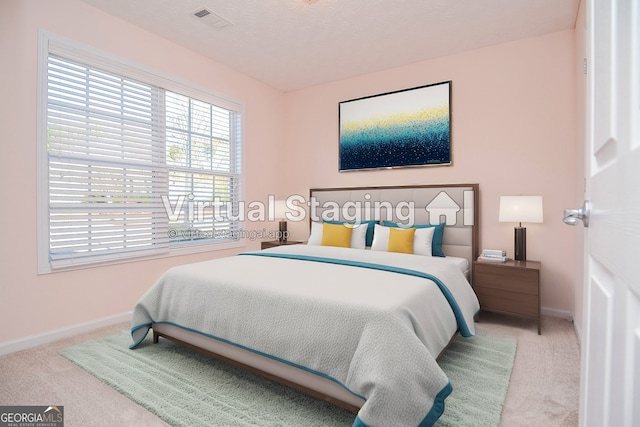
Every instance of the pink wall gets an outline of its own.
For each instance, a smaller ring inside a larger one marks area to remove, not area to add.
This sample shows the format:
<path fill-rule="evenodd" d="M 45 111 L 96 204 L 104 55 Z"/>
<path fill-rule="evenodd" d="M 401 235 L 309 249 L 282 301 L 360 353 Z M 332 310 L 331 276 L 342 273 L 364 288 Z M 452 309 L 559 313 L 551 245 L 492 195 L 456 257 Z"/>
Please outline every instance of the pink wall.
<path fill-rule="evenodd" d="M 581 157 L 584 158 L 585 143 L 586 99 L 586 77 L 583 70 L 583 60 L 586 56 L 586 6 L 585 1 L 581 1 L 576 21 L 575 32 L 575 59 L 576 75 L 579 76 L 576 80 L 576 113 L 577 145 Z M 583 252 L 579 251 L 578 257 L 580 262 L 577 263 L 575 274 L 577 278 L 575 289 L 575 293 L 574 324 L 579 340 L 581 339 L 584 316 L 583 308 L 584 288 L 584 261 Z M 580 207 L 585 196 L 585 187 L 582 183 L 585 176 L 586 158 L 579 166 L 577 175 L 575 177 L 578 182 L 575 193 L 576 201 L 575 207 Z M 583 249 L 585 241 L 585 229 L 580 226 L 574 230 L 575 245 Z"/>
<path fill-rule="evenodd" d="M 561 315 L 574 313 L 574 288 L 579 284 L 576 272 L 581 264 L 582 248 L 576 244 L 575 230 L 563 224 L 561 219 L 563 208 L 581 204 L 577 189 L 581 187 L 582 153 L 577 140 L 576 80 L 580 78 L 575 63 L 574 31 L 570 30 L 477 50 L 310 88 L 286 94 L 285 119 L 286 158 L 294 159 L 286 163 L 286 192 L 307 194 L 309 187 L 407 184 L 480 183 L 480 233 L 481 247 L 506 249 L 513 256 L 513 224 L 498 223 L 499 195 L 542 195 L 544 199 L 544 224 L 528 224 L 528 258 L 542 261 L 542 304 L 546 311 Z M 338 105 L 340 101 L 438 82 L 452 79 L 452 134 L 453 166 L 338 173 Z M 306 223 L 293 225 L 294 237 L 306 237 Z"/>
<path fill-rule="evenodd" d="M 170 266 L 235 253 L 228 251 L 121 264 L 116 266 L 42 275 L 37 275 L 36 240 L 36 115 L 37 37 L 40 28 L 65 36 L 245 102 L 246 200 L 266 200 L 267 195 L 307 194 L 309 187 L 468 182 L 481 184 L 481 247 L 512 249 L 513 225 L 497 223 L 498 199 L 501 194 L 533 194 L 545 196 L 545 223 L 528 225 L 528 257 L 543 261 L 543 306 L 563 312 L 574 312 L 574 289 L 579 283 L 576 272 L 581 271 L 582 250 L 573 230 L 561 223 L 562 209 L 581 204 L 582 148 L 578 145 L 576 91 L 577 73 L 574 32 L 567 31 L 434 60 L 285 94 L 76 0 L 39 1 L 33 0 L 3 0 L 0 4 L 0 76 L 0 91 L 5 101 L 0 104 L 1 147 L 7 161 L 0 170 L 0 222 L 3 232 L 0 241 L 0 325 L 0 344 L 129 312 L 142 293 Z M 337 173 L 337 107 L 338 101 L 446 80 L 453 80 L 453 166 L 370 172 Z M 305 224 L 290 225 L 297 238 L 307 238 Z M 250 242 L 248 249 L 257 249 L 257 242 Z M 263 224 L 250 224 L 250 228 L 261 229 Z"/>
<path fill-rule="evenodd" d="M 137 300 L 167 267 L 178 264 L 231 254 L 227 251 L 123 264 L 115 266 L 41 275 L 37 275 L 36 240 L 36 115 L 37 47 L 38 29 L 43 29 L 81 42 L 245 102 L 245 126 L 244 130 L 246 181 L 245 195 L 248 200 L 264 200 L 280 186 L 280 177 L 265 166 L 276 164 L 275 147 L 281 144 L 283 124 L 283 93 L 152 34 L 135 27 L 76 0 L 39 1 L 29 0 L 3 0 L 0 4 L 0 51 L 3 59 L 0 64 L 0 92 L 3 96 L 0 115 L 1 145 L 5 161 L 0 171 L 0 184 L 2 237 L 0 241 L 0 325 L 0 343 L 106 318 L 130 311 Z M 251 242 L 247 248 L 256 249 L 259 243 Z M 261 229 L 263 224 L 252 224 L 250 228 Z"/>

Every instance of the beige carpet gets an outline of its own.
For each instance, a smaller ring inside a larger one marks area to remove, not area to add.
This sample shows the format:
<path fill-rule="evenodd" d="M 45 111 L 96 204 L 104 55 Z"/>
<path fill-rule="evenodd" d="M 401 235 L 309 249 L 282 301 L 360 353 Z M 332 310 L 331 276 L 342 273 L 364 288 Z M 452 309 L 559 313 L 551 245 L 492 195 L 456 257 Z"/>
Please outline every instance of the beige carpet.
<path fill-rule="evenodd" d="M 580 369 L 578 345 L 572 323 L 554 318 L 543 318 L 543 336 L 538 336 L 535 324 L 526 320 L 483 313 L 477 326 L 478 330 L 495 335 L 509 335 L 518 338 L 518 349 L 500 425 L 510 427 L 527 426 L 576 426 L 578 422 L 579 374 Z M 73 364 L 58 354 L 59 350 L 84 341 L 112 334 L 127 328 L 128 324 L 121 324 L 58 342 L 53 344 L 0 357 L 0 405 L 61 405 L 65 407 L 65 426 L 166 426 L 163 421 Z"/>
<path fill-rule="evenodd" d="M 555 426 L 577 426 L 580 383 L 580 350 L 573 324 L 566 320 L 550 317 L 543 317 L 542 335 L 537 335 L 537 322 L 528 320 L 494 314 L 482 313 L 477 328 L 496 334 L 502 334 L 516 336 L 518 340 L 518 348 L 501 420 L 501 426 L 510 427 Z"/>

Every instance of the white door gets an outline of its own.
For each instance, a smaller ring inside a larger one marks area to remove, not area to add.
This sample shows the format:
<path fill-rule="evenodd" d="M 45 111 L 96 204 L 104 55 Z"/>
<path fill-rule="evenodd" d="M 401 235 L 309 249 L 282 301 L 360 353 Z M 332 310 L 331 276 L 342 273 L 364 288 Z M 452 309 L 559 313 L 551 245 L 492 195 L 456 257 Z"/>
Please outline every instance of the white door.
<path fill-rule="evenodd" d="M 582 356 L 581 426 L 640 426 L 640 65 L 640 0 L 587 0 L 587 43 L 588 47 L 586 173 L 587 197 L 591 202 L 591 217 L 586 231 L 585 272 L 585 296 Z"/>

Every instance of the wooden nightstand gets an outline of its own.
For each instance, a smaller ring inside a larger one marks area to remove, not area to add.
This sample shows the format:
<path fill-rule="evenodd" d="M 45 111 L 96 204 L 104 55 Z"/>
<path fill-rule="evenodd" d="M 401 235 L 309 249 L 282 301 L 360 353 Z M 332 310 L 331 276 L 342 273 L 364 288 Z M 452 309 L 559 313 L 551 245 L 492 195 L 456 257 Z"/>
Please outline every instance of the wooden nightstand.
<path fill-rule="evenodd" d="M 541 334 L 540 299 L 540 275 L 541 263 L 536 261 L 509 261 L 501 263 L 474 261 L 472 284 L 480 303 L 481 310 L 523 316 L 537 319 L 538 325 L 538 334 Z"/>
<path fill-rule="evenodd" d="M 261 244 L 261 250 L 279 246 L 290 245 L 302 244 L 304 242 L 300 241 L 296 241 L 288 240 L 284 242 L 281 242 L 277 240 L 273 240 L 275 241 L 262 241 Z"/>

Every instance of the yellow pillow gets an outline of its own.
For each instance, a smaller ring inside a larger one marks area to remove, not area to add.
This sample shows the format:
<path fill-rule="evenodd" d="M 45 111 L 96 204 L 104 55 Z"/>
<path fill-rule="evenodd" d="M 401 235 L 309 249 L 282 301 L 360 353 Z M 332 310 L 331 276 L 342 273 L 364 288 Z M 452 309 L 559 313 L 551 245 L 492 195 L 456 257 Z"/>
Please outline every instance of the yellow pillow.
<path fill-rule="evenodd" d="M 352 231 L 353 229 L 342 224 L 337 224 L 323 223 L 323 230 L 322 234 L 321 245 L 324 246 L 350 247 Z"/>
<path fill-rule="evenodd" d="M 399 228 L 390 228 L 389 233 L 388 252 L 398 252 L 402 253 L 413 254 L 413 246 L 414 236 L 416 229 L 414 228 L 403 229 Z"/>

